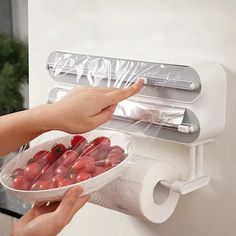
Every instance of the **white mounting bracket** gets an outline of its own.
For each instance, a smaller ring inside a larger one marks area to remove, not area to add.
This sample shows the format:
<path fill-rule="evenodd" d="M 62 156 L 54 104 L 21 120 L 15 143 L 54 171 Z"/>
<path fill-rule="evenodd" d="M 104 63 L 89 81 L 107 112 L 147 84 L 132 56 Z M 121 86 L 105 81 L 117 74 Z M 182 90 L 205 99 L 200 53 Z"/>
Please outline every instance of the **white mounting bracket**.
<path fill-rule="evenodd" d="M 190 172 L 188 177 L 180 180 L 174 181 L 173 183 L 169 183 L 165 181 L 161 181 L 161 184 L 166 187 L 174 191 L 182 194 L 183 195 L 189 193 L 205 186 L 209 183 L 209 176 L 204 175 L 203 168 L 203 144 L 199 144 L 201 145 L 197 145 L 189 147 L 189 154 Z"/>

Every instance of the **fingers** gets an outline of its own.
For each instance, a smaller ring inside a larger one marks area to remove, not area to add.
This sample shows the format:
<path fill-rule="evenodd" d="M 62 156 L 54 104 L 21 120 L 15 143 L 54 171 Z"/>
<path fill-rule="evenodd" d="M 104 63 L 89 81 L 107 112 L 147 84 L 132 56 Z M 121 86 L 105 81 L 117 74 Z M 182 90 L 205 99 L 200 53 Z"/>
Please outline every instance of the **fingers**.
<path fill-rule="evenodd" d="M 23 227 L 28 223 L 35 218 L 35 215 L 32 208 L 31 210 L 29 210 L 26 214 L 21 217 L 15 226 L 15 230 L 20 231 L 22 227 Z"/>
<path fill-rule="evenodd" d="M 74 215 L 80 208 L 84 206 L 84 204 L 88 201 L 89 197 L 87 196 L 79 197 L 79 196 L 83 191 L 82 187 L 76 187 L 71 189 L 66 193 L 57 209 L 54 213 L 55 213 L 57 220 L 58 218 L 59 225 L 64 225 L 68 224 Z"/>
<path fill-rule="evenodd" d="M 40 202 L 36 202 L 33 206 L 33 208 L 38 207 L 46 206 L 48 202 L 38 201 Z"/>
<path fill-rule="evenodd" d="M 116 105 L 112 105 L 104 109 L 98 114 L 97 114 L 93 117 L 92 118 L 92 122 L 97 126 L 99 126 L 109 120 L 112 119 L 113 112 L 115 111 L 116 107 Z"/>
<path fill-rule="evenodd" d="M 81 86 L 77 86 L 72 90 L 67 93 L 68 94 L 72 93 L 70 92 L 73 91 L 79 92 L 81 93 L 83 91 L 89 91 L 90 89 L 91 93 L 94 89 L 98 91 L 99 92 L 105 93 L 110 92 L 117 90 L 118 90 L 118 88 L 112 87 L 96 87 L 90 86 L 92 87 Z"/>
<path fill-rule="evenodd" d="M 118 90 L 118 88 L 112 87 L 100 87 L 102 88 L 98 88 L 98 92 L 99 91 L 103 93 L 106 93 Z"/>
<path fill-rule="evenodd" d="M 76 187 L 69 190 L 64 196 L 61 202 L 61 203 L 58 208 L 57 211 L 63 214 L 70 214 L 71 210 L 72 210 L 74 205 L 79 198 L 79 196 L 82 192 L 84 190 L 80 187 Z"/>
<path fill-rule="evenodd" d="M 29 211 L 23 216 L 20 219 L 17 223 L 15 227 L 15 230 L 19 230 L 19 231 L 27 224 L 33 220 L 37 217 L 43 214 L 47 213 L 52 212 L 58 208 L 59 202 L 53 202 L 46 206 L 45 203 L 43 206 L 43 203 L 39 203 L 35 204 L 31 210 Z"/>
<path fill-rule="evenodd" d="M 112 105 L 112 104 L 116 104 L 132 96 L 141 90 L 142 87 L 144 83 L 144 80 L 140 79 L 139 79 L 131 86 L 126 88 L 120 89 L 114 91 L 108 92 L 106 95 L 107 99 L 107 104 Z"/>
<path fill-rule="evenodd" d="M 56 210 L 60 203 L 61 202 L 50 202 L 49 204 L 45 204 L 43 205 L 40 203 L 35 204 L 35 205 L 32 209 L 35 215 L 35 217 L 46 213 L 52 212 Z"/>
<path fill-rule="evenodd" d="M 75 203 L 74 207 L 71 213 L 70 218 L 71 219 L 78 211 L 79 210 L 86 204 L 86 201 L 87 203 L 90 197 L 90 195 L 86 195 L 82 197 L 81 197 L 78 199 L 77 200 Z"/>
<path fill-rule="evenodd" d="M 57 235 L 70 221 L 74 215 L 88 200 L 89 196 L 78 197 L 84 190 L 80 187 L 76 187 L 69 190 L 65 195 L 61 202 L 62 203 L 57 202 L 51 203 L 46 206 L 35 206 L 18 221 L 14 229 L 14 232 L 20 232 L 19 236 L 20 235 L 32 235 L 40 229 L 40 235 Z M 47 212 L 48 214 L 43 215 Z M 18 233 L 15 234 L 18 235 Z"/>

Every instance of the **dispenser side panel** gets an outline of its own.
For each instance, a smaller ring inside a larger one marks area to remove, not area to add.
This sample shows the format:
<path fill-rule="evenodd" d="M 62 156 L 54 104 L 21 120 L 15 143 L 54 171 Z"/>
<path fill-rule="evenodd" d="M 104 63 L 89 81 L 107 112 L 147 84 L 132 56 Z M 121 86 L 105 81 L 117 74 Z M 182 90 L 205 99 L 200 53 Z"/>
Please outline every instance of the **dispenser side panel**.
<path fill-rule="evenodd" d="M 198 100 L 197 100 L 192 107 L 188 105 L 185 107 L 189 107 L 198 118 L 200 124 L 201 130 L 198 139 L 194 143 L 199 143 L 203 142 L 207 140 L 211 140 L 221 134 L 224 129 L 225 125 L 226 107 L 226 74 L 224 69 L 219 63 L 215 62 L 209 62 L 202 64 L 192 66 L 198 73 L 201 79 L 202 88 L 201 93 Z"/>

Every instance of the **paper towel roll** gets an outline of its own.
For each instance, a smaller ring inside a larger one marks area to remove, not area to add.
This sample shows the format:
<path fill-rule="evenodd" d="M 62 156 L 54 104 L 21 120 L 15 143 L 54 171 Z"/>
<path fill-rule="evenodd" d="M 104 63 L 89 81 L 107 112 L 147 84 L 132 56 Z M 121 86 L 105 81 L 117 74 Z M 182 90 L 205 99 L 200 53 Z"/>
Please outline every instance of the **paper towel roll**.
<path fill-rule="evenodd" d="M 156 223 L 162 223 L 170 217 L 176 206 L 179 198 L 179 194 L 171 190 L 170 191 L 158 183 L 162 180 L 166 180 L 171 183 L 175 180 L 180 179 L 181 176 L 177 169 L 168 163 L 144 157 L 135 157 L 134 161 L 123 176 L 106 185 L 106 186 L 91 196 L 90 202 L 101 206 L 107 208 L 150 221 Z"/>

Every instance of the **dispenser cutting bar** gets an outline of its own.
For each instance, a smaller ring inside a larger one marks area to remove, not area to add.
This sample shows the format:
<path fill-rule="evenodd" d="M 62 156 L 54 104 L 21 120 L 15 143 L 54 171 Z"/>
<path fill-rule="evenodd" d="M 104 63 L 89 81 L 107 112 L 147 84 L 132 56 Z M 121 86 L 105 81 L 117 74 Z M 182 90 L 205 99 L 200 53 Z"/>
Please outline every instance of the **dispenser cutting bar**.
<path fill-rule="evenodd" d="M 139 75 L 133 75 L 129 74 L 121 75 L 122 74 L 112 72 L 108 74 L 106 73 L 102 73 L 96 72 L 92 73 L 87 69 L 80 67 L 76 68 L 72 68 L 64 65 L 63 66 L 57 65 L 48 64 L 47 67 L 48 70 L 53 69 L 54 73 L 58 76 L 60 74 L 69 74 L 76 75 L 80 74 L 81 77 L 85 77 L 89 76 L 93 78 L 94 79 L 91 81 L 96 81 L 96 78 L 100 78 L 99 79 L 116 81 L 124 83 L 133 83 L 136 81 L 132 79 L 129 78 L 135 78 L 142 77 L 144 80 L 146 85 L 158 87 L 165 87 L 177 89 L 188 90 L 193 91 L 199 89 L 200 85 L 200 83 L 191 81 L 181 80 L 177 78 L 166 78 L 150 77 Z M 81 72 L 77 71 L 79 70 L 83 70 Z"/>
<path fill-rule="evenodd" d="M 196 132 L 198 129 L 195 125 L 189 124 L 184 124 L 184 123 L 180 125 L 172 125 L 165 123 L 153 123 L 149 121 L 141 120 L 142 121 L 138 120 L 131 119 L 126 117 L 126 118 L 118 116 L 114 114 L 113 115 L 113 119 L 115 119 L 123 121 L 132 121 L 132 122 L 136 121 L 136 123 L 131 126 L 139 125 L 137 124 L 142 123 L 150 123 L 164 128 L 167 129 L 175 130 L 181 133 L 183 133 L 187 134 Z"/>

